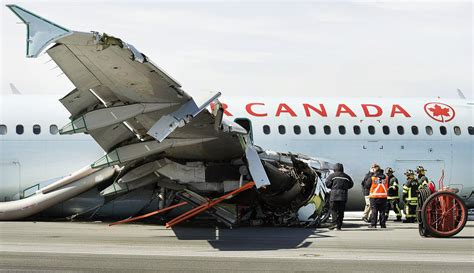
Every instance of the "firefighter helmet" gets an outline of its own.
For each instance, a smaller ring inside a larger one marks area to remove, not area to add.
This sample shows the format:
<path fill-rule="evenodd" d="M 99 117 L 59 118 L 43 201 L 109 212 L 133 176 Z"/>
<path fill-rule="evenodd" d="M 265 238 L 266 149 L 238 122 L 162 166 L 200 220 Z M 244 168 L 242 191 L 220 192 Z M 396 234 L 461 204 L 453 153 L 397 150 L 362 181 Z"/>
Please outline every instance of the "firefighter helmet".
<path fill-rule="evenodd" d="M 391 167 L 387 167 L 385 171 L 385 173 L 394 173 L 393 169 Z"/>
<path fill-rule="evenodd" d="M 425 170 L 423 166 L 417 166 L 416 171 L 417 174 L 426 172 L 426 168 Z"/>
<path fill-rule="evenodd" d="M 415 175 L 413 170 L 409 170 L 411 169 L 408 170 L 404 173 L 407 177 L 412 176 L 414 176 Z"/>

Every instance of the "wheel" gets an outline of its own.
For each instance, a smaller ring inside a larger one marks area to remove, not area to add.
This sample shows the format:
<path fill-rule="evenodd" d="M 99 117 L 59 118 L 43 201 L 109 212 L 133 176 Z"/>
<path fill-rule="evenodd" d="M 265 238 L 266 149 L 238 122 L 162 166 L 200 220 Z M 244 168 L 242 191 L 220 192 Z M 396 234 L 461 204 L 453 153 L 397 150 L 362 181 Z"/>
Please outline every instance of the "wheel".
<path fill-rule="evenodd" d="M 425 237 L 429 237 L 429 234 L 427 229 L 424 225 L 423 223 L 419 223 L 418 226 L 420 236 Z"/>
<path fill-rule="evenodd" d="M 421 213 L 422 223 L 430 236 L 444 238 L 453 236 L 460 232 L 464 227 L 467 221 L 467 209 L 462 199 L 457 195 L 451 192 L 444 191 L 433 194 L 424 202 Z"/>
<path fill-rule="evenodd" d="M 429 233 L 427 229 L 422 220 L 422 209 L 423 205 L 428 198 L 431 194 L 431 191 L 427 188 L 421 188 L 418 194 L 418 202 L 416 212 L 417 210 L 417 219 L 419 232 L 420 236 L 424 237 L 428 237 Z"/>

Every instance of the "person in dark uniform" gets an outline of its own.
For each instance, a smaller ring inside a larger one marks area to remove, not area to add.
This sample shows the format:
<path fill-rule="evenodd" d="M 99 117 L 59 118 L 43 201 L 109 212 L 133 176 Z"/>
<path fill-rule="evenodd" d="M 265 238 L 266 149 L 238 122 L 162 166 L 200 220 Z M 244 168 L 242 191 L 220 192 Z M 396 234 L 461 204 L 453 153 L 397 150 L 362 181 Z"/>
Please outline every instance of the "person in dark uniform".
<path fill-rule="evenodd" d="M 385 172 L 388 185 L 389 186 L 387 194 L 387 200 L 386 219 L 388 220 L 390 210 L 394 211 L 396 215 L 396 220 L 394 221 L 401 221 L 402 217 L 402 214 L 400 209 L 400 205 L 399 186 L 398 180 L 393 174 L 394 172 L 392 168 L 388 167 Z"/>
<path fill-rule="evenodd" d="M 330 196 L 330 202 L 332 217 L 332 224 L 329 229 L 337 228 L 337 230 L 341 230 L 343 222 L 345 207 L 348 197 L 348 190 L 353 187 L 353 181 L 351 177 L 345 173 L 342 163 L 337 163 L 334 167 L 334 173 L 328 176 L 326 180 L 326 184 L 327 188 L 331 189 Z"/>
<path fill-rule="evenodd" d="M 407 180 L 403 187 L 403 193 L 402 197 L 405 204 L 405 218 L 404 223 L 414 223 L 416 219 L 416 209 L 418 201 L 417 196 L 418 196 L 419 186 L 418 180 L 415 177 L 413 170 L 407 170 L 405 173 Z"/>

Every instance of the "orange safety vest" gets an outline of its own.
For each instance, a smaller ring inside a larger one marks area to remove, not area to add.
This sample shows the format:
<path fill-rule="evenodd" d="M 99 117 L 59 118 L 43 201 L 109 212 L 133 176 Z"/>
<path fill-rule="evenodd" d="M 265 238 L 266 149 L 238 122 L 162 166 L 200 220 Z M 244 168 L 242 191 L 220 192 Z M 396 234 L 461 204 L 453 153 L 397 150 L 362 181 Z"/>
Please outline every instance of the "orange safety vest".
<path fill-rule="evenodd" d="M 383 180 L 377 177 L 372 177 L 372 182 L 369 195 L 369 198 L 387 198 L 388 183 L 387 180 Z"/>

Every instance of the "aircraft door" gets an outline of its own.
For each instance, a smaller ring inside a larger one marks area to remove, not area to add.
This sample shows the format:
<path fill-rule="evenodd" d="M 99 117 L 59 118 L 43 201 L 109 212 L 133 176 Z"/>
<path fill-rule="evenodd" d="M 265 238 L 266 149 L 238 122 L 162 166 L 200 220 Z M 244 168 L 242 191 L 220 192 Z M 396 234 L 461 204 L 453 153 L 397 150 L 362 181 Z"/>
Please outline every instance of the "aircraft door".
<path fill-rule="evenodd" d="M 13 161 L 8 161 L 0 162 L 0 202 L 7 201 L 15 200 L 20 198 L 21 188 L 21 165 L 19 161 L 15 161 L 11 160 Z"/>
<path fill-rule="evenodd" d="M 362 146 L 361 156 L 366 157 L 364 158 L 369 158 L 371 163 L 376 163 L 380 165 L 380 166 L 384 166 L 383 158 L 384 146 L 382 142 L 378 140 L 373 140 L 375 141 L 366 141 Z M 370 166 L 365 166 L 366 169 L 369 170 Z"/>
<path fill-rule="evenodd" d="M 241 126 L 249 132 L 250 139 L 253 143 L 253 132 L 251 120 L 247 118 L 237 118 L 233 121 L 235 122 Z"/>

